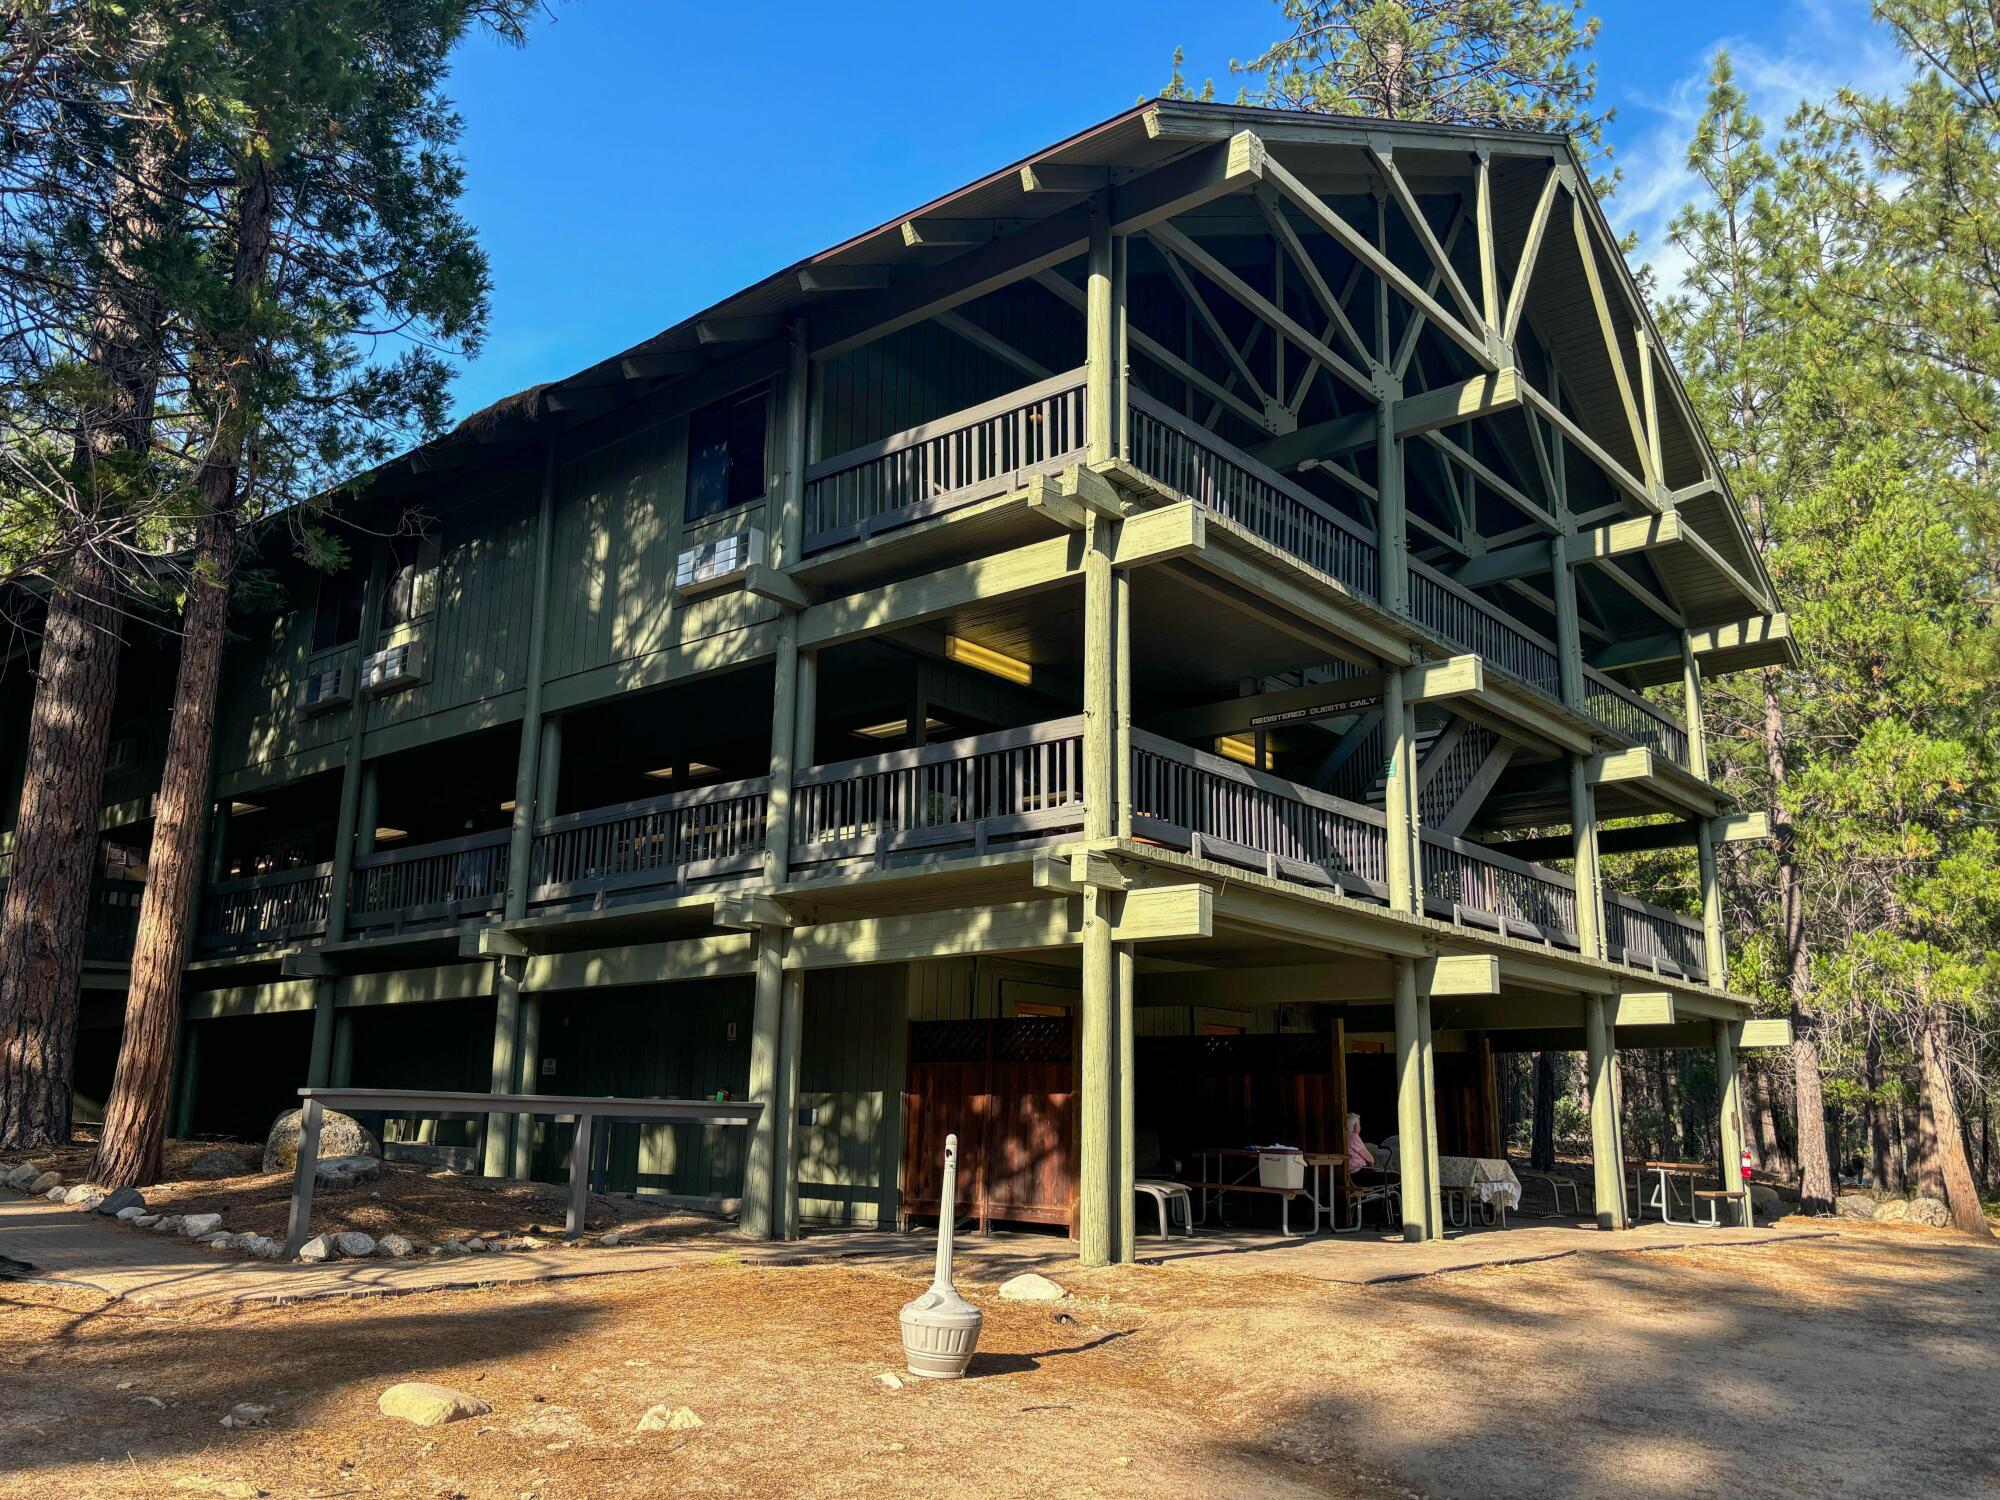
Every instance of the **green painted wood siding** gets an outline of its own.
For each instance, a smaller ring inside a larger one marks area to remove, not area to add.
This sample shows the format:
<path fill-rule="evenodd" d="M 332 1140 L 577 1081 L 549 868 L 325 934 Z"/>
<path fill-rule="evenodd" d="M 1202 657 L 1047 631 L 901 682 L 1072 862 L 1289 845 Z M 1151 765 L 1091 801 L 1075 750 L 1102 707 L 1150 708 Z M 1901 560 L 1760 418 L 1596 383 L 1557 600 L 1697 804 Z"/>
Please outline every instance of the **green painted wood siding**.
<path fill-rule="evenodd" d="M 817 1123 L 798 1127 L 796 1143 L 800 1217 L 811 1222 L 889 1226 L 895 1222 L 901 1147 L 902 1048 L 896 1031 L 906 1025 L 907 972 L 905 966 L 875 966 L 810 975 L 804 999 L 798 1107 L 817 1111 Z"/>

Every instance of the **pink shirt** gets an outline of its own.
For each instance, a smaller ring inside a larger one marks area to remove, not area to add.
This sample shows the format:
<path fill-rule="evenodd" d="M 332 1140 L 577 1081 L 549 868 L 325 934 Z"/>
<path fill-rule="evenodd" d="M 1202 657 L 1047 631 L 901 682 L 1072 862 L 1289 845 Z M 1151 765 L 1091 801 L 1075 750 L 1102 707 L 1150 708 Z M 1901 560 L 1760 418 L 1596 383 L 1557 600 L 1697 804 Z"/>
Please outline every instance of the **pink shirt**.
<path fill-rule="evenodd" d="M 1362 1170 L 1372 1166 L 1372 1159 L 1367 1147 L 1363 1142 L 1358 1125 L 1350 1127 L 1347 1144 L 1347 1164 L 1350 1172 Z"/>

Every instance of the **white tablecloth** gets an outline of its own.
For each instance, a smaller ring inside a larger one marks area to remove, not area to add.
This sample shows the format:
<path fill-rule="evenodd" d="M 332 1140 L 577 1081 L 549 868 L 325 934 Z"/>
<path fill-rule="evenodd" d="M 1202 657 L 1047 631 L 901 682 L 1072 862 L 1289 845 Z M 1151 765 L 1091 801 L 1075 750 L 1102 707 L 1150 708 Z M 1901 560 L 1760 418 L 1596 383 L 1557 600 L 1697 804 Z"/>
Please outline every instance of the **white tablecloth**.
<path fill-rule="evenodd" d="M 1508 1163 L 1498 1159 L 1443 1156 L 1439 1160 L 1440 1186 L 1465 1191 L 1482 1204 L 1497 1204 L 1509 1212 L 1517 1211 L 1522 1198 L 1521 1184 Z"/>

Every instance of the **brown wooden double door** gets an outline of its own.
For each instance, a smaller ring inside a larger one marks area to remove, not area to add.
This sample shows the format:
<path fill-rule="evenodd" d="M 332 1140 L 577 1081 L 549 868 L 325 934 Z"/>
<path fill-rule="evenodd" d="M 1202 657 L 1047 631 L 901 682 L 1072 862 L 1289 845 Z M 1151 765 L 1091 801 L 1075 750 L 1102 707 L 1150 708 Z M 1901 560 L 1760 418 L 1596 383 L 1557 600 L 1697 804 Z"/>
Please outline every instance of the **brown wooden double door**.
<path fill-rule="evenodd" d="M 976 1219 L 982 1231 L 996 1220 L 1061 1225 L 1074 1232 L 1078 1172 L 1073 1019 L 1065 1015 L 911 1023 L 904 1119 L 902 1218 L 933 1216 L 939 1213 L 945 1138 L 954 1132 L 960 1141 L 956 1217 Z"/>

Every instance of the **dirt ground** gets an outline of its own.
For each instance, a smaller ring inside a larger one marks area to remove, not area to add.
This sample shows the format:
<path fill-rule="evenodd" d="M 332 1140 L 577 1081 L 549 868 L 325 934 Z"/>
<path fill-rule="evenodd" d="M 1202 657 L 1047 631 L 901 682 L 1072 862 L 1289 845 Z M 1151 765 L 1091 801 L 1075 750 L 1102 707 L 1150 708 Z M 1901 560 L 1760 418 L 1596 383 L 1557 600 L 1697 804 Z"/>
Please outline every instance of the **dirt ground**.
<path fill-rule="evenodd" d="M 1835 1240 L 1687 1252 L 1605 1253 L 1367 1288 L 1158 1265 L 1060 1274 L 1075 1296 L 1056 1306 L 999 1302 L 990 1285 L 966 1286 L 988 1315 L 972 1380 L 890 1389 L 878 1377 L 901 1368 L 894 1315 L 922 1278 L 850 1266 L 746 1267 L 732 1261 L 586 1281 L 171 1316 L 64 1289 L 0 1284 L 0 1496 L 228 1494 L 318 1498 L 872 1494 L 1365 1496 L 1968 1495 L 2000 1492 L 1993 1418 L 2000 1381 L 2000 1251 L 1943 1232 L 1856 1227 Z M 441 1380 L 489 1401 L 491 1416 L 425 1430 L 381 1417 L 374 1398 L 394 1380 Z M 634 1432 L 640 1413 L 660 1402 L 695 1409 L 705 1424 L 692 1432 Z M 218 1423 L 239 1400 L 272 1404 L 270 1425 L 237 1432 Z"/>
<path fill-rule="evenodd" d="M 317 1187 L 311 1224 L 315 1232 L 361 1231 L 376 1237 L 395 1231 L 424 1246 L 470 1237 L 560 1234 L 564 1221 L 567 1187 L 463 1175 L 409 1163 L 387 1162 L 377 1180 L 346 1188 Z M 257 1172 L 223 1179 L 189 1178 L 186 1165 L 200 1155 L 217 1150 L 232 1152 L 254 1167 L 261 1162 L 260 1143 L 168 1140 L 165 1181 L 143 1189 L 149 1211 L 164 1214 L 221 1213 L 227 1230 L 284 1238 L 294 1174 Z M 629 1195 L 593 1195 L 587 1217 L 589 1226 L 662 1238 L 715 1231 L 714 1216 L 682 1211 Z M 67 1185 L 85 1181 L 95 1150 L 94 1134 L 83 1130 L 74 1143 L 18 1158 L 61 1173 Z"/>

